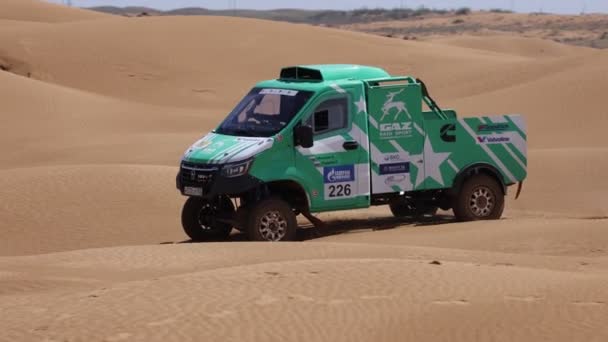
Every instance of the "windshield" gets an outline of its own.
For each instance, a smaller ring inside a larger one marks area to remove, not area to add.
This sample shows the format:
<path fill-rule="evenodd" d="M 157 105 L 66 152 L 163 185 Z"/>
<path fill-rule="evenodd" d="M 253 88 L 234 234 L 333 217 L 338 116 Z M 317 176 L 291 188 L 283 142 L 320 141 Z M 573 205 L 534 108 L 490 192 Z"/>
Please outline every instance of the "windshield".
<path fill-rule="evenodd" d="M 282 89 L 266 88 L 253 88 L 228 116 L 222 123 L 216 132 L 220 134 L 240 136 L 265 137 L 269 137 L 274 135 L 281 131 L 293 118 L 310 98 L 313 92 Z"/>

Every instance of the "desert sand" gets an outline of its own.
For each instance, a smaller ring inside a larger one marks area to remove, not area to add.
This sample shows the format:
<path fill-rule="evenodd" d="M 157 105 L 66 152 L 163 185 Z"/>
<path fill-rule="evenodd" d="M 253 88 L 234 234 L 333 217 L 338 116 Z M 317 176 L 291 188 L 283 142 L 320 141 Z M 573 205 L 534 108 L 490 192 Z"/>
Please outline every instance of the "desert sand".
<path fill-rule="evenodd" d="M 0 17 L 0 258 L 0 341 L 287 341 L 539 341 L 608 341 L 608 157 L 606 90 L 608 86 L 608 52 L 513 36 L 439 38 L 426 41 L 406 41 L 341 30 L 256 20 L 215 17 L 174 17 L 128 18 L 111 16 L 29 0 L 2 0 Z M 427 222 L 405 222 L 392 218 L 386 208 L 323 214 L 330 227 L 318 237 L 302 229 L 299 243 L 250 244 L 235 234 L 228 243 L 191 244 L 180 229 L 179 216 L 183 199 L 173 187 L 179 159 L 186 147 L 216 125 L 255 81 L 276 77 L 281 66 L 302 63 L 357 63 L 381 66 L 395 74 L 412 74 L 425 80 L 438 103 L 465 115 L 519 113 L 526 115 L 529 124 L 530 174 L 519 201 L 509 197 L 504 219 L 494 222 L 454 223 L 449 212 Z"/>

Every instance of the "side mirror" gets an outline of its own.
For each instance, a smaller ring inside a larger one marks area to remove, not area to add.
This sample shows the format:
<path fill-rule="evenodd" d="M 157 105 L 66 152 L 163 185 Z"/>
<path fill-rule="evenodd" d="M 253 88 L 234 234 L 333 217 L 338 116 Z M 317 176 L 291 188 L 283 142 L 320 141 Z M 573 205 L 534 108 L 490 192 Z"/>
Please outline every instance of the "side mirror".
<path fill-rule="evenodd" d="M 298 146 L 298 145 L 304 148 L 308 148 L 313 147 L 314 142 L 313 141 L 313 130 L 311 126 L 301 125 L 296 127 L 294 131 L 295 145 Z"/>

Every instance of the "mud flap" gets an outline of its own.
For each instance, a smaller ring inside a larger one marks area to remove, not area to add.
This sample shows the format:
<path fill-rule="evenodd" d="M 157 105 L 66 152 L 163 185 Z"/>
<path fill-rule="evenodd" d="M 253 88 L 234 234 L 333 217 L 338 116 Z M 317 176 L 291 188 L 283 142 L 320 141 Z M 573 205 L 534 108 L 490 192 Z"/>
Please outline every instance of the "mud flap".
<path fill-rule="evenodd" d="M 521 193 L 523 186 L 523 181 L 522 181 L 518 183 L 518 186 L 515 198 L 517 200 L 519 197 Z"/>
<path fill-rule="evenodd" d="M 302 211 L 302 215 L 312 223 L 314 227 L 318 229 L 322 229 L 327 227 L 326 223 L 314 216 L 308 211 Z"/>

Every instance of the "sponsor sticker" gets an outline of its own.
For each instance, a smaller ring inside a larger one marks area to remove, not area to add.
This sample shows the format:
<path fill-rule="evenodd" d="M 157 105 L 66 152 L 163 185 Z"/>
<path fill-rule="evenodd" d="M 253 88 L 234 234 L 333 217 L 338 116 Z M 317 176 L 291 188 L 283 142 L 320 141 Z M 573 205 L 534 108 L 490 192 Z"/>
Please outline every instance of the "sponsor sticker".
<path fill-rule="evenodd" d="M 384 182 L 387 186 L 402 185 L 407 180 L 407 176 L 405 175 L 392 175 L 385 178 Z"/>
<path fill-rule="evenodd" d="M 237 137 L 237 139 L 236 140 L 240 142 L 256 142 L 263 143 L 265 140 L 265 138 L 249 137 Z M 271 141 L 272 141 L 272 139 L 268 139 Z"/>
<path fill-rule="evenodd" d="M 383 160 L 386 162 L 392 162 L 401 161 L 401 155 L 397 153 L 393 154 L 384 154 L 383 156 Z"/>
<path fill-rule="evenodd" d="M 478 143 L 485 144 L 499 144 L 508 143 L 511 141 L 510 137 L 502 136 L 478 136 L 477 139 Z"/>
<path fill-rule="evenodd" d="M 355 180 L 354 165 L 345 165 L 343 166 L 324 167 L 324 183 L 335 183 L 352 182 Z"/>
<path fill-rule="evenodd" d="M 195 143 L 193 147 L 197 149 L 203 149 L 207 147 L 212 144 L 212 142 L 208 140 L 202 140 L 196 143 Z"/>
<path fill-rule="evenodd" d="M 509 129 L 509 124 L 507 123 L 500 123 L 496 124 L 485 124 L 479 125 L 477 129 L 479 132 L 498 131 L 504 131 Z"/>
<path fill-rule="evenodd" d="M 266 95 L 275 95 L 292 96 L 296 96 L 298 93 L 298 91 L 285 89 L 274 89 L 268 88 L 270 89 L 262 89 L 259 94 Z"/>
<path fill-rule="evenodd" d="M 411 172 L 410 171 L 410 164 L 406 162 L 405 163 L 401 163 L 383 164 L 379 165 L 380 176 L 381 175 L 402 174 Z"/>

